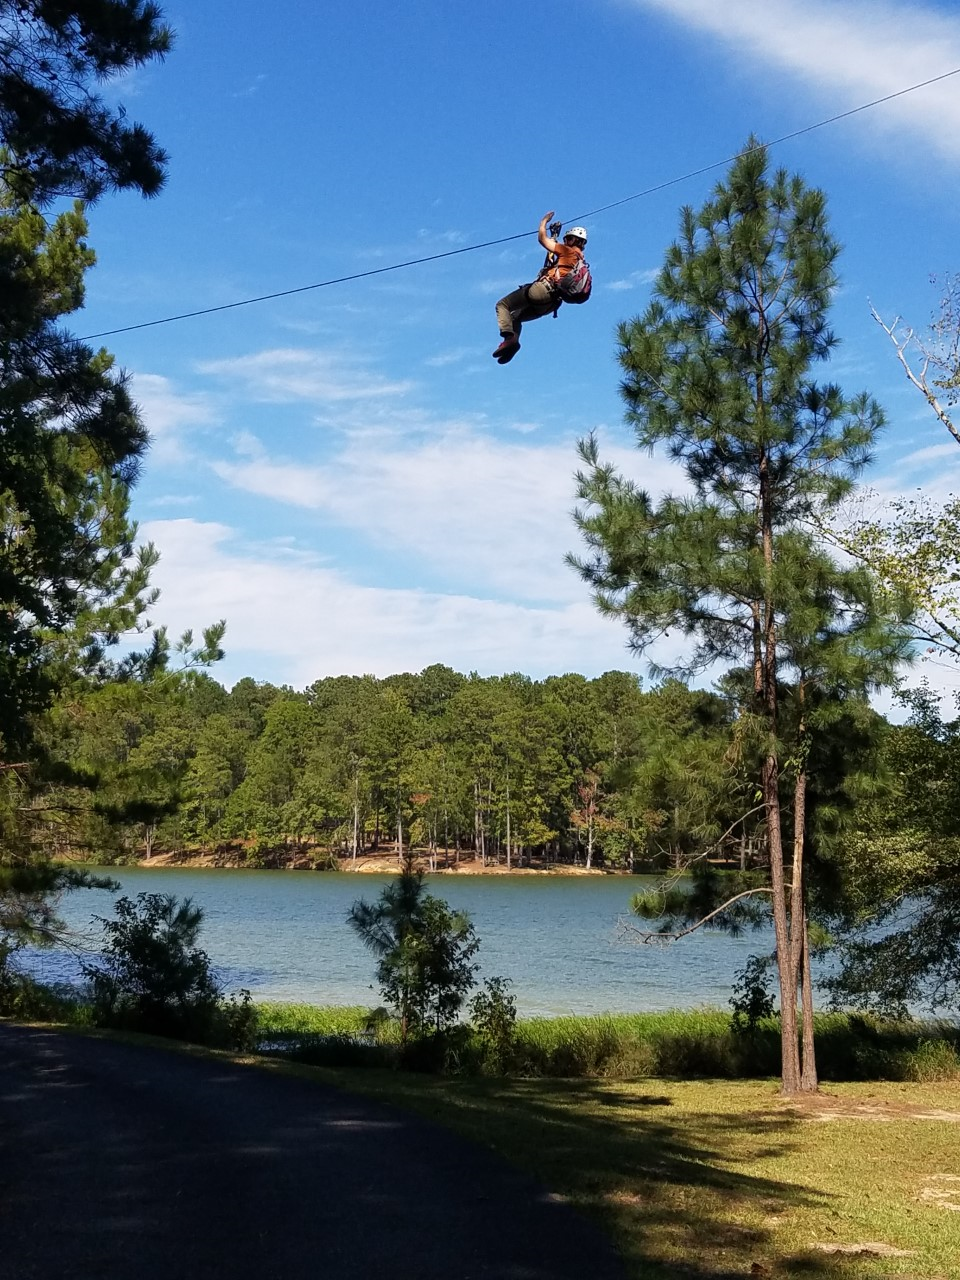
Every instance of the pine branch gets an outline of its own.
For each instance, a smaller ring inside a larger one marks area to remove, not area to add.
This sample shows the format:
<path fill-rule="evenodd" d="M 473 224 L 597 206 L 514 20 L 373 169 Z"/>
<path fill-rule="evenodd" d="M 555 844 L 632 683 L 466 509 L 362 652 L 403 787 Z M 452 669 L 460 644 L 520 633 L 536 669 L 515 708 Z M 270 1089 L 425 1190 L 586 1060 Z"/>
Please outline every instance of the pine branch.
<path fill-rule="evenodd" d="M 687 928 L 675 931 L 646 931 L 640 930 L 622 918 L 617 922 L 621 935 L 634 935 L 643 943 L 676 941 L 697 931 L 739 901 L 761 894 L 771 895 L 775 892 L 771 886 L 763 886 L 749 889 L 729 899 Z M 791 890 L 792 885 L 785 885 L 785 891 Z"/>

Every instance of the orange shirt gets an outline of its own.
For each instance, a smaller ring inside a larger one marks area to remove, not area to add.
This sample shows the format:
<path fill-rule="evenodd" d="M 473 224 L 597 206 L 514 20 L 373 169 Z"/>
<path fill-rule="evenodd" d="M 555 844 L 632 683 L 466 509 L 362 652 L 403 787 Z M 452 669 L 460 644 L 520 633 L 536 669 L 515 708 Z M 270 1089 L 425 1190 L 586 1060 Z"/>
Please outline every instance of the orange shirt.
<path fill-rule="evenodd" d="M 556 260 L 544 274 L 544 278 L 554 282 L 558 281 L 570 271 L 584 255 L 581 249 L 575 246 L 568 246 L 559 240 L 556 254 L 554 256 Z"/>

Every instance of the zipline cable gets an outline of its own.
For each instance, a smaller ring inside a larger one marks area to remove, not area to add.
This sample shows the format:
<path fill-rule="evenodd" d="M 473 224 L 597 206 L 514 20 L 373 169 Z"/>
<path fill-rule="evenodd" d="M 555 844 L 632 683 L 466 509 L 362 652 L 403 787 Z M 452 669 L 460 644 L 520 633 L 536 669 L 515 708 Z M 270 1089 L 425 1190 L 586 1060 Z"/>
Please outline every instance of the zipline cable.
<path fill-rule="evenodd" d="M 363 279 L 472 252 L 526 238 L 535 232 L 525 231 L 503 237 L 314 283 L 139 323 L 87 335 L 77 340 L 84 341 L 131 332 L 225 311 Z M 579 222 L 705 174 L 755 152 L 776 146 L 960 74 L 960 66 L 952 70 L 863 104 L 744 151 L 652 186 L 634 194 L 567 220 L 567 222 Z"/>

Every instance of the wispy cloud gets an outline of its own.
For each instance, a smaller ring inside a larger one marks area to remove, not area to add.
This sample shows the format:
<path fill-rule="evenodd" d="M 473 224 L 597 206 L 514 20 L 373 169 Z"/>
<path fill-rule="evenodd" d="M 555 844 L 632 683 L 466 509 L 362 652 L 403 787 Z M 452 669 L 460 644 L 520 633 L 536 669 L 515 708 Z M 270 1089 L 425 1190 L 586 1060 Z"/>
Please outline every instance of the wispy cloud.
<path fill-rule="evenodd" d="M 954 476 L 960 475 L 960 450 L 956 442 L 945 440 L 943 443 L 927 446 L 903 456 L 899 461 L 899 470 L 913 470 L 926 467 L 932 463 L 939 463 L 943 458 L 949 462 L 945 470 L 953 472 Z M 938 466 L 937 470 L 942 472 L 945 468 Z M 935 425 L 931 419 L 931 425 Z"/>
<path fill-rule="evenodd" d="M 572 442 L 545 444 L 506 440 L 465 428 L 450 427 L 444 434 L 422 441 L 353 438 L 329 460 L 312 463 L 258 455 L 214 462 L 214 471 L 230 486 L 319 513 L 326 520 L 361 535 L 368 545 L 384 551 L 408 553 L 411 582 L 441 575 L 454 586 L 485 590 L 517 600 L 570 601 L 583 597 L 583 588 L 563 562 L 564 552 L 576 546 L 577 537 L 570 515 L 574 502 L 574 473 L 577 461 Z M 649 459 L 643 461 L 644 483 L 654 491 L 677 485 L 678 472 L 667 460 Z M 622 449 L 603 451 L 634 474 L 638 469 L 638 454 Z"/>
<path fill-rule="evenodd" d="M 132 379 L 132 390 L 152 437 L 151 456 L 154 461 L 168 463 L 182 460 L 188 455 L 187 436 L 189 428 L 214 424 L 218 421 L 218 415 L 209 397 L 204 394 L 195 392 L 187 393 L 179 391 L 167 377 L 151 373 L 135 373 Z"/>
<path fill-rule="evenodd" d="M 466 243 L 467 237 L 464 232 L 455 230 L 437 231 L 426 228 L 420 228 L 417 233 L 419 239 L 430 244 L 436 244 L 441 247 L 459 246 Z"/>
<path fill-rule="evenodd" d="M 147 505 L 152 508 L 166 508 L 192 506 L 199 501 L 199 494 L 166 494 L 147 500 Z"/>
<path fill-rule="evenodd" d="M 949 15 L 921 4 L 893 3 L 889 0 L 792 0 L 680 0 L 632 0 L 640 8 L 663 12 L 695 30 L 711 35 L 727 46 L 740 64 L 758 59 L 792 73 L 816 90 L 832 105 L 849 107 L 896 92 L 960 65 L 960 15 Z M 906 134 L 925 152 L 933 150 L 953 162 L 960 160 L 960 94 L 956 78 L 905 96 L 859 117 L 859 128 Z"/>
<path fill-rule="evenodd" d="M 476 349 L 468 347 L 460 347 L 453 350 L 445 352 L 429 358 L 424 362 L 428 367 L 439 368 L 462 362 L 466 358 L 474 354 Z"/>
<path fill-rule="evenodd" d="M 260 89 L 267 78 L 265 74 L 261 73 L 254 76 L 252 80 L 243 88 L 234 92 L 230 95 L 233 99 L 248 97 L 255 95 Z"/>
<path fill-rule="evenodd" d="M 656 279 L 659 272 L 656 268 L 652 269 L 634 271 L 627 277 L 607 283 L 605 287 L 615 291 L 627 291 L 640 288 Z"/>
<path fill-rule="evenodd" d="M 242 390 L 245 396 L 263 402 L 281 403 L 301 400 L 319 403 L 349 401 L 404 395 L 414 384 L 408 381 L 392 381 L 373 371 L 369 366 L 344 353 L 296 348 L 278 348 L 253 353 L 246 356 L 198 363 L 198 372 L 228 380 L 233 387 Z"/>

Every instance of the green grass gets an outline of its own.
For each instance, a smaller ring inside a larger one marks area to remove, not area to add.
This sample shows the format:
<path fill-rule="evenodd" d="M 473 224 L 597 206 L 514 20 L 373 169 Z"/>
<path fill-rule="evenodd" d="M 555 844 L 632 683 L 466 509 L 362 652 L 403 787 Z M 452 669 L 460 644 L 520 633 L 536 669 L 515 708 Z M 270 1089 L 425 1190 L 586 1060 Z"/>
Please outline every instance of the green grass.
<path fill-rule="evenodd" d="M 518 1021 L 509 1074 L 524 1077 L 633 1079 L 664 1076 L 684 1078 L 753 1078 L 778 1074 L 780 1058 L 779 1024 L 772 1019 L 762 1024 L 753 1037 L 740 1037 L 731 1030 L 729 1013 L 719 1009 L 654 1013 L 525 1019 Z M 917 1080 L 960 1079 L 960 1029 L 955 1024 L 882 1022 L 856 1015 L 821 1014 L 816 1019 L 818 1063 L 823 1080 Z M 378 1029 L 375 1045 L 358 1046 L 355 1039 L 365 1026 L 368 1012 L 361 1007 L 338 1008 L 303 1005 L 260 1004 L 260 1035 L 275 1048 L 317 1065 L 382 1066 L 397 1040 L 397 1025 L 391 1021 Z M 456 1064 L 466 1073 L 480 1069 L 479 1054 L 469 1041 L 458 1049 Z"/>
<path fill-rule="evenodd" d="M 960 1205 L 958 1154 L 960 1123 L 919 1117 L 959 1106 L 953 1090 L 937 1084 L 836 1085 L 815 1102 L 791 1105 L 778 1098 L 776 1082 L 488 1080 L 424 1077 L 398 1072 L 322 1072 L 322 1078 L 420 1113 L 492 1148 L 598 1219 L 620 1246 L 634 1280 L 675 1280 L 679 1277 L 719 1280 L 753 1274 L 784 1280 L 882 1280 L 958 1280 L 960 1276 L 960 1216 L 934 1197 L 946 1195 Z M 873 1242 L 904 1251 L 908 1257 L 828 1256 L 815 1245 L 860 1245 Z"/>
<path fill-rule="evenodd" d="M 220 1056 L 342 1087 L 418 1113 L 492 1149 L 597 1220 L 623 1252 L 631 1280 L 727 1280 L 750 1275 L 783 1280 L 960 1280 L 960 1092 L 950 1083 L 855 1083 L 827 1085 L 819 1096 L 801 1101 L 781 1100 L 774 1080 L 718 1080 L 500 1079 L 418 1075 L 396 1070 L 326 1070 L 258 1056 L 237 1057 L 127 1034 L 119 1038 L 207 1056 Z M 873 1243 L 904 1252 L 904 1256 L 828 1255 L 815 1246 L 855 1246 Z M 332 1025 L 313 1011 L 299 1015 L 309 1028 Z M 933 1057 L 941 1056 L 943 1040 L 934 1040 Z M 569 1040 L 552 1028 L 556 1045 Z"/>
<path fill-rule="evenodd" d="M 319 1006 L 273 1002 L 257 1003 L 260 1032 L 267 1038 L 300 1035 L 325 1035 L 348 1034 L 362 1031 L 370 1011 L 362 1006 Z"/>

